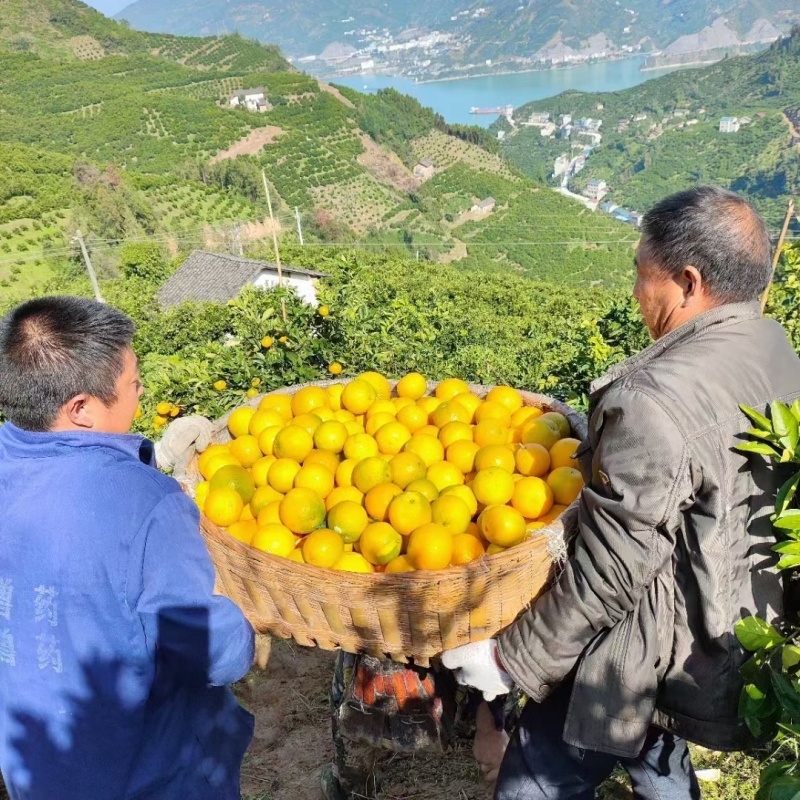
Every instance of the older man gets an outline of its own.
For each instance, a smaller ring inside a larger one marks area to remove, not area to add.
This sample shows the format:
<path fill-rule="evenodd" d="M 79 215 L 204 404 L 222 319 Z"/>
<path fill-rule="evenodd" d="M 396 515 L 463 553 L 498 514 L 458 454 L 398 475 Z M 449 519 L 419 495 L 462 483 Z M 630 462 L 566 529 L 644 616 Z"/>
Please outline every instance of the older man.
<path fill-rule="evenodd" d="M 619 761 L 631 775 L 636 797 L 651 800 L 683 800 L 700 797 L 685 740 L 721 750 L 740 749 L 750 741 L 736 714 L 741 682 L 737 671 L 746 658 L 732 631 L 737 620 L 752 613 L 775 620 L 783 614 L 782 590 L 769 549 L 774 542 L 769 516 L 780 479 L 761 456 L 749 458 L 733 449 L 749 423 L 738 407 L 740 403 L 764 410 L 773 398 L 790 402 L 800 395 L 800 363 L 780 325 L 761 316 L 759 300 L 771 277 L 771 246 L 764 220 L 743 198 L 719 188 L 700 187 L 665 198 L 643 218 L 634 293 L 655 344 L 617 366 L 591 386 L 589 440 L 578 454 L 588 481 L 579 504 L 579 530 L 571 557 L 552 588 L 496 639 L 447 652 L 442 659 L 463 681 L 494 696 L 516 682 L 531 698 L 500 770 L 496 800 L 588 800 Z"/>

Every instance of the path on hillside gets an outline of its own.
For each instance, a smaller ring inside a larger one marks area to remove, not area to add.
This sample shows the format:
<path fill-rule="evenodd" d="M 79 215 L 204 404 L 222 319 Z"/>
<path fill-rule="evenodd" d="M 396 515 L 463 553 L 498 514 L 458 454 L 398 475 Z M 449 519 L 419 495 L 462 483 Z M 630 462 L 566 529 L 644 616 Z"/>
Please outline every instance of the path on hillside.
<path fill-rule="evenodd" d="M 245 137 L 232 145 L 227 149 L 220 152 L 211 159 L 212 164 L 225 160 L 245 155 L 255 155 L 261 151 L 266 145 L 271 143 L 283 133 L 282 129 L 276 126 L 269 126 L 257 128 L 253 130 Z"/>

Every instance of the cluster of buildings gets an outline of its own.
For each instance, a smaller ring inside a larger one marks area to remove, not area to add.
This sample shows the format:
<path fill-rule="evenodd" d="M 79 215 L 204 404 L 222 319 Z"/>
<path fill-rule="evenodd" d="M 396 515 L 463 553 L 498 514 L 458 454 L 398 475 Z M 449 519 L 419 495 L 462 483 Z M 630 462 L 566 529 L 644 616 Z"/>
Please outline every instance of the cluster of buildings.
<path fill-rule="evenodd" d="M 738 117 L 725 116 L 720 119 L 719 128 L 719 132 L 724 133 L 735 133 L 739 131 L 741 126 L 747 125 L 752 122 L 752 118 L 747 116 L 736 118 Z"/>
<path fill-rule="evenodd" d="M 255 88 L 242 90 L 232 94 L 229 98 L 229 105 L 234 108 L 239 107 L 243 107 L 252 112 L 265 112 L 272 109 L 272 105 L 268 102 L 266 91 L 262 86 Z"/>

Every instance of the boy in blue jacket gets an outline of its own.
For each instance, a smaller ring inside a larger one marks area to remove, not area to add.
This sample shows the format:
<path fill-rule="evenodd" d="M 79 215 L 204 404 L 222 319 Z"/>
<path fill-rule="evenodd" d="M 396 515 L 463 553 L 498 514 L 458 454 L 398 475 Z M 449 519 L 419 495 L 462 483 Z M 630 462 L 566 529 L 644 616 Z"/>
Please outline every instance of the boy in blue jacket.
<path fill-rule="evenodd" d="M 245 676 L 253 661 L 253 630 L 230 600 L 213 594 L 214 572 L 201 537 L 197 509 L 175 481 L 155 470 L 151 442 L 129 432 L 142 390 L 137 361 L 131 346 L 134 328 L 129 318 L 104 304 L 73 297 L 45 297 L 17 306 L 0 323 L 0 407 L 7 421 L 0 428 L 0 766 L 11 800 L 239 800 L 239 767 L 253 732 L 253 717 L 239 706 L 227 685 Z"/>

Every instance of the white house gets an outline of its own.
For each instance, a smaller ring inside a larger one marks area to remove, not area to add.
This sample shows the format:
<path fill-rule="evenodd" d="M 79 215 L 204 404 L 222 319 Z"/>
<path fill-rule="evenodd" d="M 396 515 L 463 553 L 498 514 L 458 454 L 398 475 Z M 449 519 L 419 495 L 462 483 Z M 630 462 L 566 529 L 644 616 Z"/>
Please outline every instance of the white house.
<path fill-rule="evenodd" d="M 571 160 L 568 154 L 563 154 L 555 159 L 553 176 L 556 178 L 564 174 L 568 171 Z"/>
<path fill-rule="evenodd" d="M 722 133 L 735 133 L 739 131 L 740 125 L 739 120 L 734 117 L 724 117 L 720 119 L 719 130 Z"/>
<path fill-rule="evenodd" d="M 588 198 L 598 200 L 602 198 L 608 191 L 608 187 L 605 181 L 598 179 L 590 179 L 588 182 L 584 193 Z"/>
<path fill-rule="evenodd" d="M 496 201 L 492 196 L 474 204 L 471 208 L 471 212 L 476 213 L 490 213 L 496 206 Z"/>
<path fill-rule="evenodd" d="M 256 112 L 269 110 L 271 107 L 266 98 L 266 94 L 263 87 L 258 88 L 243 90 L 232 95 L 229 99 L 230 106 L 235 107 L 244 106 L 250 111 Z"/>
<path fill-rule="evenodd" d="M 413 167 L 413 176 L 421 180 L 429 180 L 435 173 L 435 167 L 433 161 L 429 159 L 422 159 Z"/>

